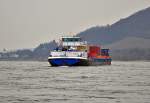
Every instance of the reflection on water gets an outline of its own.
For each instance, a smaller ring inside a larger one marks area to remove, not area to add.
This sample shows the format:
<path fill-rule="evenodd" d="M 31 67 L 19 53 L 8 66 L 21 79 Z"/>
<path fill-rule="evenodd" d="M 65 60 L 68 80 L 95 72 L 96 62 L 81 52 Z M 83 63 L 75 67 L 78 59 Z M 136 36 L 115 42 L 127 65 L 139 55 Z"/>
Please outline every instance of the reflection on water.
<path fill-rule="evenodd" d="M 0 65 L 0 103 L 149 103 L 150 99 L 150 62 L 113 62 L 111 66 L 99 66 L 93 67 L 95 66 L 87 67 L 50 67 L 48 63 L 46 62 L 2 62 L 1 60 Z"/>

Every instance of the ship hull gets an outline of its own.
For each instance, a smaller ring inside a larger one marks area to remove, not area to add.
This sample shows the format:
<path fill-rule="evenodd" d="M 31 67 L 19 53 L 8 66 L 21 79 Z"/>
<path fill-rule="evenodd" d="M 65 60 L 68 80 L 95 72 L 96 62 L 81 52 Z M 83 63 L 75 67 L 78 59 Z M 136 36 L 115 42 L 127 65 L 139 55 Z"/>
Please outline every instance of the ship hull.
<path fill-rule="evenodd" d="M 55 57 L 57 58 L 53 57 L 54 58 L 49 57 L 48 59 L 48 63 L 49 62 L 51 66 L 89 66 L 89 62 L 88 59 L 84 58 L 75 58 L 61 57 Z"/>
<path fill-rule="evenodd" d="M 107 65 L 111 65 L 111 63 L 112 59 L 110 58 L 105 59 L 103 58 L 93 58 L 95 59 L 90 59 L 89 62 L 90 65 L 94 66 Z"/>
<path fill-rule="evenodd" d="M 49 57 L 48 59 L 48 63 L 49 62 L 51 66 L 92 66 L 107 65 L 111 65 L 111 58 L 106 59 L 100 58 L 94 58 L 90 59 L 84 58 L 76 58 L 62 57 Z"/>

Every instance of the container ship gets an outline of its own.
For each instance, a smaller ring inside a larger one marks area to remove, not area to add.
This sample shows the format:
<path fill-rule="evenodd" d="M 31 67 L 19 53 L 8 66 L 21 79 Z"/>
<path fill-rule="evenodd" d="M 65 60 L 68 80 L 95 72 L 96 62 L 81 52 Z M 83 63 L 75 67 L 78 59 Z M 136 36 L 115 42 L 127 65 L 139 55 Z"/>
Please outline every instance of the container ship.
<path fill-rule="evenodd" d="M 65 36 L 67 37 L 62 37 L 58 45 L 54 50 L 50 51 L 50 54 L 48 58 L 48 62 L 49 62 L 51 66 L 88 66 L 107 65 L 111 65 L 111 60 L 112 62 L 111 56 L 109 56 L 109 49 L 105 49 L 100 47 L 101 46 L 95 45 L 90 45 L 85 41 L 83 41 L 80 37 L 72 36 Z"/>

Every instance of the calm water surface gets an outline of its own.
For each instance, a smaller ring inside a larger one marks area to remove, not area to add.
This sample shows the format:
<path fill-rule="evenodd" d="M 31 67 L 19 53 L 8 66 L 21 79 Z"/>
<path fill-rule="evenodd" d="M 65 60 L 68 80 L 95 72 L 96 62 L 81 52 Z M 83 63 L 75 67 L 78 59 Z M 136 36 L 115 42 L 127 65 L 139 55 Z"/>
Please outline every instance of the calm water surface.
<path fill-rule="evenodd" d="M 1 60 L 0 65 L 0 103 L 150 103 L 150 62 L 113 62 L 111 66 L 107 66 L 75 67 L 50 67 L 48 63 L 46 62 L 2 62 Z"/>

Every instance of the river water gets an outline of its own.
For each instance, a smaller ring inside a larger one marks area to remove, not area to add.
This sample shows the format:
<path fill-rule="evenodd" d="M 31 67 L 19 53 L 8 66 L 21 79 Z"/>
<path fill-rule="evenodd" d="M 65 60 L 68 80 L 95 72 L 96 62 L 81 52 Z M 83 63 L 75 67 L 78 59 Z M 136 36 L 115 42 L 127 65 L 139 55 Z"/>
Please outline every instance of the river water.
<path fill-rule="evenodd" d="M 78 67 L 50 67 L 48 62 L 32 62 L 22 61 L 16 62 L 12 61 L 8 62 L 4 61 L 0 61 L 0 103 L 150 103 L 150 62 L 145 62 L 141 61 L 137 62 L 113 62 L 111 66 L 100 66 Z"/>

